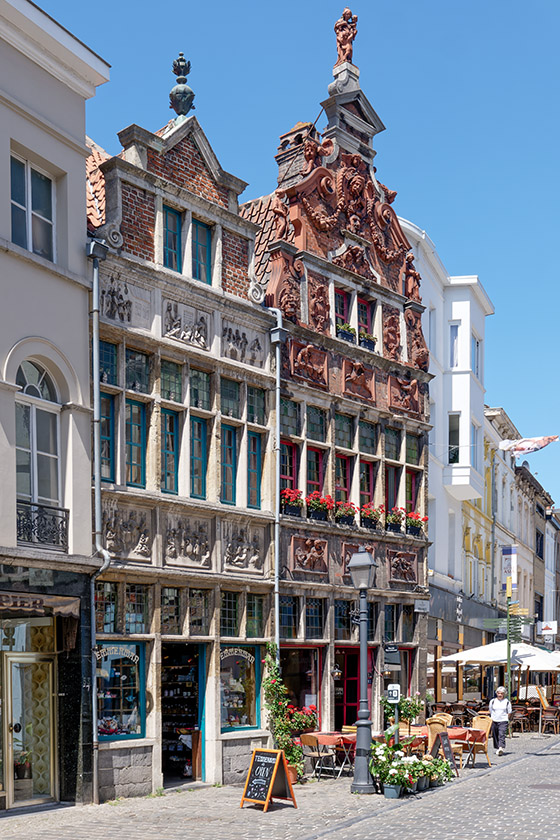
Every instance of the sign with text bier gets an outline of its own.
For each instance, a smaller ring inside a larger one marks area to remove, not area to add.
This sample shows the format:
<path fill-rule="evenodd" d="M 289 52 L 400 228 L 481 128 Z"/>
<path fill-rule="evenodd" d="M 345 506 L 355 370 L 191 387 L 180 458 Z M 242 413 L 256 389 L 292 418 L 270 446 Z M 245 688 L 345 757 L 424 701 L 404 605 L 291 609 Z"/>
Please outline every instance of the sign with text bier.
<path fill-rule="evenodd" d="M 253 752 L 241 801 L 240 808 L 246 802 L 260 803 L 264 805 L 263 811 L 266 812 L 273 798 L 292 800 L 294 807 L 297 806 L 291 783 L 289 778 L 286 759 L 282 750 L 258 749 Z"/>

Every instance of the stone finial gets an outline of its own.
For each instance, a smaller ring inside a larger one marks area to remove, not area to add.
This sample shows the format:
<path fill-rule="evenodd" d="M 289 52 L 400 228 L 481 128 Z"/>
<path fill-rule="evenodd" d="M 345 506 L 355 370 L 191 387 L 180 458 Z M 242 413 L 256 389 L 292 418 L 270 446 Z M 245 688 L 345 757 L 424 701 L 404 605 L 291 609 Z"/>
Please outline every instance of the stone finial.
<path fill-rule="evenodd" d="M 190 72 L 191 68 L 191 61 L 185 61 L 184 55 L 181 51 L 178 58 L 174 60 L 172 68 L 173 72 L 177 77 L 177 83 L 169 93 L 170 107 L 175 111 L 179 118 L 183 118 L 188 114 L 190 110 L 195 108 L 193 103 L 195 95 L 191 88 L 186 84 L 187 76 Z"/>
<path fill-rule="evenodd" d="M 346 7 L 343 12 L 341 18 L 337 20 L 334 26 L 335 36 L 336 34 L 337 51 L 338 55 L 335 67 L 346 62 L 352 63 L 353 51 L 353 42 L 357 34 L 357 15 L 353 15 L 350 9 Z"/>

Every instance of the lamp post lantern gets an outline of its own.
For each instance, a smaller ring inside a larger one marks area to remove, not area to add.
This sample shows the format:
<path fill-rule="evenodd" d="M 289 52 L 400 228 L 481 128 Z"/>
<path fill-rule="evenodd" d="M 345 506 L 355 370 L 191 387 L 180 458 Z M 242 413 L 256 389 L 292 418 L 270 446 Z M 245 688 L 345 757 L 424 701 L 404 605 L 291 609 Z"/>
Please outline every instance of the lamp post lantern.
<path fill-rule="evenodd" d="M 370 794 L 376 792 L 369 769 L 369 755 L 371 744 L 371 726 L 367 698 L 367 652 L 368 620 L 367 591 L 374 586 L 377 563 L 371 555 L 363 547 L 353 554 L 347 568 L 351 576 L 354 587 L 359 590 L 359 631 L 360 653 L 360 690 L 354 770 L 354 779 L 351 786 L 351 793 L 357 793 Z"/>

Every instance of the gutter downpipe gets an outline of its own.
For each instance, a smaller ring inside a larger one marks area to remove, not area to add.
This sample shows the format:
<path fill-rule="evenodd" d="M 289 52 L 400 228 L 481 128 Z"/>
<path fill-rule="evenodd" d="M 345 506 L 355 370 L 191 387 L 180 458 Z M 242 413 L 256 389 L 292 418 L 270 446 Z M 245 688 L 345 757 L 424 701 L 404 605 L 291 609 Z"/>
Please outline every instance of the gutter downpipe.
<path fill-rule="evenodd" d="M 492 452 L 491 471 L 491 501 L 492 513 L 491 536 L 492 543 L 491 564 L 491 603 L 493 603 L 495 599 L 495 582 L 494 578 L 495 570 L 495 542 L 496 520 L 496 498 L 495 475 L 495 451 Z"/>
<path fill-rule="evenodd" d="M 271 344 L 275 345 L 276 357 L 275 404 L 276 413 L 275 444 L 275 460 L 274 541 L 274 642 L 276 649 L 276 661 L 280 668 L 280 628 L 279 624 L 280 610 L 279 592 L 280 572 L 280 461 L 281 447 L 280 443 L 281 431 L 280 403 L 281 383 L 281 346 L 286 336 L 286 331 L 283 327 L 282 313 L 279 308 L 267 307 L 269 312 L 276 316 L 276 326 L 271 329 Z"/>
<path fill-rule="evenodd" d="M 101 478 L 100 413 L 100 373 L 99 340 L 100 297 L 99 288 L 99 261 L 106 259 L 108 248 L 104 243 L 97 240 L 90 240 L 87 245 L 87 256 L 93 263 L 92 302 L 92 368 L 93 390 L 93 472 L 94 494 L 94 539 L 95 553 L 103 558 L 102 565 L 91 575 L 90 584 L 91 646 L 91 697 L 92 719 L 92 803 L 99 805 L 99 746 L 97 722 L 97 671 L 95 654 L 96 636 L 95 613 L 95 581 L 109 567 L 111 559 L 109 553 L 102 545 Z"/>

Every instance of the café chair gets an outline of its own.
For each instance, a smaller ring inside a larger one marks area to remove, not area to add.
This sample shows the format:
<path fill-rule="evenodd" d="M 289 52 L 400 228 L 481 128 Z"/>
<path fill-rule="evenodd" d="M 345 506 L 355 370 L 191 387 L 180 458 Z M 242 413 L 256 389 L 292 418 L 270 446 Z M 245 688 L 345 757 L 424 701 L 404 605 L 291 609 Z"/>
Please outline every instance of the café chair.
<path fill-rule="evenodd" d="M 527 712 L 524 708 L 514 707 L 510 720 L 510 724 L 512 732 L 513 732 L 515 726 L 518 726 L 521 732 L 525 732 L 525 727 L 529 725 L 529 716 Z"/>
<path fill-rule="evenodd" d="M 311 760 L 313 767 L 313 775 L 317 775 L 317 779 L 320 780 L 322 772 L 335 774 L 336 770 L 335 764 L 336 752 L 334 748 L 326 745 L 319 744 L 316 736 L 308 733 L 302 733 L 301 737 L 301 741 L 303 749 L 303 757 Z"/>
<path fill-rule="evenodd" d="M 439 712 L 432 716 L 432 719 L 437 718 L 441 720 L 446 726 L 452 725 L 453 721 L 453 715 L 448 713 Z"/>
<path fill-rule="evenodd" d="M 542 710 L 542 719 L 541 717 L 542 732 L 544 732 L 547 726 L 552 726 L 554 734 L 558 735 L 559 724 L 558 709 L 549 705 L 548 707 Z"/>
<path fill-rule="evenodd" d="M 428 741 L 427 752 L 430 753 L 432 749 L 438 734 L 443 732 L 447 733 L 447 723 L 441 719 L 443 715 L 437 715 L 427 719 L 426 723 L 428 728 Z M 462 764 L 463 742 L 450 742 L 452 751 L 455 759 L 459 761 L 459 768 L 462 769 Z M 440 748 L 440 753 L 442 752 Z"/>
<path fill-rule="evenodd" d="M 472 728 L 482 730 L 485 732 L 485 737 L 483 741 L 477 742 L 472 745 L 473 767 L 475 762 L 477 753 L 484 752 L 486 756 L 489 766 L 491 766 L 491 762 L 488 753 L 488 740 L 492 725 L 492 720 L 488 715 L 479 715 L 472 720 Z"/>

